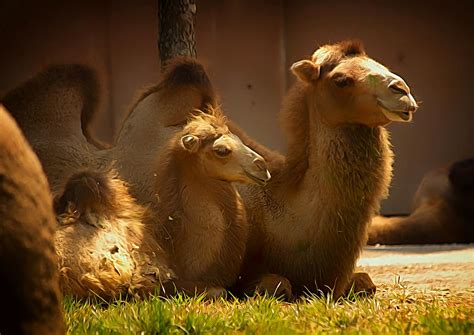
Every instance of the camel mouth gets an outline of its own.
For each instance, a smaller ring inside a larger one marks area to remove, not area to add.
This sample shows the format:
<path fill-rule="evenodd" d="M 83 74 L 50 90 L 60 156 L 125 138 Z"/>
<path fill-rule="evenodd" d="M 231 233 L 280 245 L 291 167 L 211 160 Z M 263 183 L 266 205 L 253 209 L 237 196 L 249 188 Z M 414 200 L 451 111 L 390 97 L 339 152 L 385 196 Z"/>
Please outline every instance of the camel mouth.
<path fill-rule="evenodd" d="M 385 106 L 380 100 L 379 102 L 379 106 L 380 106 L 383 113 L 388 120 L 395 122 L 409 122 L 411 121 L 413 116 L 413 112 L 412 111 L 398 110 L 391 110 L 386 107 Z"/>
<path fill-rule="evenodd" d="M 270 174 L 267 169 L 266 174 L 267 174 L 266 179 L 258 177 L 258 176 L 252 174 L 245 170 L 244 171 L 245 175 L 253 181 L 259 185 L 264 186 L 265 186 L 270 179 Z"/>
<path fill-rule="evenodd" d="M 411 121 L 413 116 L 412 112 L 406 111 L 391 111 L 384 108 L 383 107 L 383 112 L 386 117 L 391 121 L 400 122 L 409 122 Z"/>
<path fill-rule="evenodd" d="M 413 117 L 413 113 L 416 109 L 416 106 L 413 111 L 411 110 L 392 110 L 387 107 L 386 106 L 382 100 L 378 100 L 378 104 L 380 107 L 383 113 L 390 121 L 397 122 L 409 122 L 411 121 Z"/>

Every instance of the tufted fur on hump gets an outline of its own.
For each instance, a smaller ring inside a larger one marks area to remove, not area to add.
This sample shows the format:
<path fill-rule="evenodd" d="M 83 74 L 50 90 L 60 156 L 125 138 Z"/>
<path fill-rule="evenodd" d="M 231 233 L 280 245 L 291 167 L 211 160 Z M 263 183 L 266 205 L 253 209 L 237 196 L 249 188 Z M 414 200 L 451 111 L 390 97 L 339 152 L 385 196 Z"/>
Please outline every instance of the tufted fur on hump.
<path fill-rule="evenodd" d="M 201 100 L 197 108 L 205 111 L 209 110 L 207 106 L 216 106 L 217 102 L 217 97 L 209 77 L 205 68 L 202 64 L 193 58 L 185 57 L 177 57 L 168 62 L 163 71 L 160 81 L 155 85 L 146 88 L 138 93 L 137 97 L 130 107 L 128 114 L 123 123 L 123 125 L 141 102 L 151 95 L 160 92 L 165 95 L 178 91 L 191 88 L 201 95 Z M 174 114 L 169 117 L 174 120 L 179 119 L 178 123 L 185 123 L 187 118 L 177 118 Z"/>
<path fill-rule="evenodd" d="M 122 295 L 142 295 L 159 291 L 162 283 L 172 279 L 172 273 L 169 269 L 162 250 L 155 240 L 153 233 L 143 223 L 147 215 L 146 208 L 137 204 L 127 191 L 127 186 L 112 172 L 90 171 L 82 171 L 70 177 L 61 196 L 56 202 L 59 226 L 56 233 L 56 244 L 63 292 L 82 298 L 97 295 L 105 299 L 112 299 Z"/>

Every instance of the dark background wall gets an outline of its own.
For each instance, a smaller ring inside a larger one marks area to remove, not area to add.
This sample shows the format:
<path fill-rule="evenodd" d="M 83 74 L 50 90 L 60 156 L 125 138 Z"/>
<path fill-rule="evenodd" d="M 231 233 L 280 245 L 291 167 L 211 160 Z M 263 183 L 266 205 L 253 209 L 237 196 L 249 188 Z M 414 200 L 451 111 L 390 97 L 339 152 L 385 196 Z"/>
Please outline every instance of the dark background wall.
<path fill-rule="evenodd" d="M 474 112 L 470 106 L 474 74 L 473 11 L 469 0 L 451 2 L 431 1 L 304 1 L 199 0 L 197 4 L 197 21 L 196 26 L 198 57 L 207 63 L 227 114 L 257 139 L 275 149 L 285 150 L 285 142 L 277 125 L 277 113 L 286 89 L 294 80 L 287 70 L 293 62 L 309 55 L 320 45 L 350 38 L 357 38 L 363 41 L 370 56 L 386 65 L 406 79 L 422 106 L 412 124 L 390 125 L 396 158 L 394 179 L 390 198 L 382 205 L 385 214 L 409 212 L 411 198 L 422 176 L 430 169 L 464 158 L 474 156 Z M 101 114 L 94 125 L 98 137 L 111 141 L 137 89 L 159 79 L 157 5 L 155 0 L 115 1 L 0 1 L 0 95 L 23 81 L 48 64 L 74 62 L 85 63 L 97 69 L 103 88 Z"/>

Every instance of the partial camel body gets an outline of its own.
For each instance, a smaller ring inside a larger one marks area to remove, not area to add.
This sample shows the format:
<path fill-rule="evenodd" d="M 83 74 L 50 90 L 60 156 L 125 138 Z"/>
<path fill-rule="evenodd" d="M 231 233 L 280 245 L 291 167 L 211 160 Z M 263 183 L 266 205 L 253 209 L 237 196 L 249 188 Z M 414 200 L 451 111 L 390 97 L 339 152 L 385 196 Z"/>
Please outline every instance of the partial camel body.
<path fill-rule="evenodd" d="M 61 197 L 56 200 L 55 207 L 58 217 L 58 226 L 55 236 L 55 242 L 59 263 L 61 286 L 63 293 L 82 298 L 98 296 L 107 300 L 123 296 L 142 296 L 152 293 L 166 294 L 163 290 L 163 286 L 174 277 L 163 250 L 156 241 L 152 228 L 144 225 L 148 213 L 145 208 L 137 204 L 129 194 L 126 185 L 112 173 L 85 171 L 73 175 L 68 181 Z"/>
<path fill-rule="evenodd" d="M 297 62 L 291 67 L 298 80 L 285 99 L 281 116 L 282 125 L 288 138 L 288 153 L 284 156 L 267 149 L 250 139 L 235 127 L 230 128 L 242 138 L 243 142 L 262 154 L 268 162 L 273 177 L 266 187 L 254 186 L 244 186 L 239 188 L 243 197 L 252 229 L 241 281 L 236 289 L 240 290 L 248 288 L 249 283 L 258 283 L 260 276 L 265 273 L 279 274 L 289 279 L 295 293 L 332 291 L 335 297 L 341 296 L 350 285 L 355 264 L 362 247 L 366 242 L 368 224 L 379 207 L 380 200 L 387 196 L 391 175 L 393 155 L 391 151 L 387 132 L 383 127 L 392 121 L 409 122 L 417 106 L 406 83 L 401 78 L 367 56 L 359 43 L 344 42 L 334 45 L 327 45 L 318 49 L 310 59 Z M 356 285 L 367 281 L 359 275 L 355 276 Z"/>
<path fill-rule="evenodd" d="M 58 65 L 52 66 L 6 94 L 1 101 L 10 111 L 40 159 L 49 182 L 53 195 L 60 195 L 66 181 L 74 173 L 85 169 L 104 170 L 114 167 L 121 179 L 130 184 L 130 192 L 141 203 L 153 203 L 155 196 L 153 185 L 155 169 L 160 159 L 160 152 L 168 141 L 186 122 L 186 117 L 195 109 L 203 109 L 208 105 L 215 105 L 214 93 L 208 77 L 202 65 L 193 60 L 184 58 L 170 63 L 158 84 L 145 90 L 138 98 L 124 122 L 114 147 L 108 150 L 91 137 L 89 127 L 97 108 L 98 84 L 94 71 L 81 65 Z"/>
<path fill-rule="evenodd" d="M 0 284 L 2 288 L 2 303 L 5 307 L 0 314 L 0 334 L 64 334 L 65 330 L 62 315 L 62 306 L 58 280 L 57 261 L 54 249 L 54 231 L 55 223 L 51 197 L 46 180 L 39 161 L 30 148 L 14 121 L 0 104 Z"/>
<path fill-rule="evenodd" d="M 368 244 L 426 244 L 449 243 L 474 243 L 474 159 L 468 159 L 454 163 L 450 168 L 442 168 L 428 173 L 423 179 L 414 197 L 412 214 L 406 217 L 391 217 L 387 218 L 379 216 L 374 218 L 370 227 Z"/>
<path fill-rule="evenodd" d="M 75 171 L 100 164 L 97 160 L 96 154 L 97 148 L 86 140 L 81 124 L 81 119 L 90 123 L 97 106 L 97 89 L 98 85 L 94 71 L 79 65 L 58 65 L 49 68 L 18 87 L 7 93 L 1 100 L 14 117 L 40 160 L 49 182 L 53 195 L 59 194 L 67 178 Z M 88 129 L 88 125 L 84 125 L 84 130 Z"/>

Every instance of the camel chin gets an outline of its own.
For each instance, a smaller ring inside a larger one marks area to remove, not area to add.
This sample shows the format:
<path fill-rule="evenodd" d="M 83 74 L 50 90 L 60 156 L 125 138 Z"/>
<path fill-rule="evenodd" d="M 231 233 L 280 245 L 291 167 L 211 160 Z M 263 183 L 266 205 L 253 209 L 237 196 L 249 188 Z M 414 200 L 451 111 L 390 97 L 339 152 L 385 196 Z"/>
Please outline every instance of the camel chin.
<path fill-rule="evenodd" d="M 382 109 L 382 110 L 384 114 L 390 121 L 395 122 L 409 122 L 412 120 L 413 116 L 411 112 L 403 111 L 391 111 L 386 109 Z"/>

